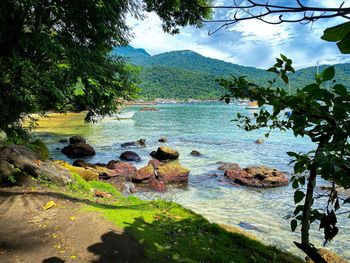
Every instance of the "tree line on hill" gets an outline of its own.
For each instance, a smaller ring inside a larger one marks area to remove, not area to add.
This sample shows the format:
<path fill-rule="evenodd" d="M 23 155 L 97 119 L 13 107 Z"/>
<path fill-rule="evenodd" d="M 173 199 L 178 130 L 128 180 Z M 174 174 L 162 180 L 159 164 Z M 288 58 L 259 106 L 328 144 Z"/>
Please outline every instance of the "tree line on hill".
<path fill-rule="evenodd" d="M 247 76 L 247 79 L 259 85 L 266 85 L 273 75 L 272 73 L 265 70 L 252 67 L 247 67 L 225 62 L 221 60 L 209 58 L 188 50 L 167 52 L 157 55 L 151 56 L 143 49 L 136 49 L 130 46 L 123 48 L 115 48 L 114 53 L 129 58 L 129 62 L 140 67 L 139 86 L 141 89 L 141 96 L 145 98 L 152 99 L 158 97 L 162 98 L 195 99 L 219 99 L 225 94 L 225 90 L 217 84 L 216 79 L 228 78 L 230 74 L 236 76 Z M 295 93 L 296 89 L 300 89 L 315 78 L 314 76 L 317 71 L 317 67 L 310 67 L 298 70 L 295 73 L 290 75 L 290 85 L 288 86 L 280 80 L 276 82 L 276 86 L 282 87 L 288 92 Z M 350 63 L 335 65 L 336 73 L 335 79 L 341 83 L 350 83 Z M 319 68 L 320 73 L 326 66 L 322 65 Z M 327 82 L 325 86 L 327 89 Z"/>

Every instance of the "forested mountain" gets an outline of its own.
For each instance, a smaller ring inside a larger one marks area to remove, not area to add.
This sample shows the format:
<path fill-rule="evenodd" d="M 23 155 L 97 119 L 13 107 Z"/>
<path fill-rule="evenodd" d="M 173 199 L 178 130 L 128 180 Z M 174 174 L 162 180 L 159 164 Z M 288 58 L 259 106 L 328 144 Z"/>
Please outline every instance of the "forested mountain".
<path fill-rule="evenodd" d="M 225 91 L 215 83 L 215 79 L 227 77 L 230 73 L 236 76 L 246 76 L 251 81 L 258 84 L 267 84 L 267 80 L 273 79 L 274 74 L 270 73 L 265 70 L 252 67 L 246 67 L 203 56 L 195 52 L 187 50 L 167 52 L 157 55 L 151 56 L 143 49 L 138 49 L 128 46 L 128 47 L 115 49 L 115 53 L 122 56 L 129 57 L 131 63 L 142 66 L 142 71 L 140 77 L 140 87 L 142 90 L 142 96 L 148 98 L 153 98 L 157 97 L 166 98 L 177 98 L 185 99 L 189 98 L 200 99 L 216 99 L 223 95 Z M 292 92 L 312 82 L 312 81 L 317 70 L 316 66 L 298 70 L 291 77 L 290 91 Z M 349 87 L 350 79 L 350 64 L 335 64 L 337 82 Z M 319 67 L 319 73 L 327 66 L 323 65 Z M 278 83 L 283 86 L 282 82 Z M 284 87 L 288 90 L 290 88 Z"/>

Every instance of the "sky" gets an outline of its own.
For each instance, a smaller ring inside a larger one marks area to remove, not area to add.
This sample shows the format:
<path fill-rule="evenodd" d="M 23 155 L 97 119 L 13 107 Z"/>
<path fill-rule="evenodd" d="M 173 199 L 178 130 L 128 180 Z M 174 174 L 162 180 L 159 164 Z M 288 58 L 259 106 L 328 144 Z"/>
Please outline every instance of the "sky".
<path fill-rule="evenodd" d="M 174 36 L 164 33 L 161 26 L 162 22 L 155 13 L 147 13 L 147 18 L 141 21 L 131 17 L 126 18 L 128 25 L 132 27 L 133 37 L 130 45 L 136 48 L 142 48 L 152 55 L 177 50 L 192 50 L 204 56 L 218 59 L 245 66 L 251 66 L 265 69 L 270 67 L 275 63 L 275 59 L 281 53 L 292 59 L 294 67 L 298 69 L 316 65 L 319 60 L 319 65 L 350 62 L 350 55 L 342 55 L 338 49 L 335 43 L 321 40 L 324 29 L 347 21 L 340 18 L 318 20 L 312 24 L 304 25 L 296 23 L 286 23 L 278 25 L 270 25 L 257 20 L 248 20 L 232 25 L 226 29 L 222 29 L 212 35 L 208 35 L 209 30 L 212 31 L 218 28 L 220 24 L 214 23 L 205 23 L 203 28 L 188 27 L 182 28 L 180 34 Z M 310 6 L 338 7 L 342 1 L 334 0 L 306 0 L 301 2 Z M 226 9 L 217 9 L 213 19 L 226 19 L 232 17 L 234 11 Z M 269 4 L 295 4 L 295 0 L 270 0 Z M 215 5 L 232 5 L 232 0 L 217 0 Z M 345 0 L 345 6 L 350 6 L 350 0 Z M 261 2 L 265 0 L 256 0 Z"/>

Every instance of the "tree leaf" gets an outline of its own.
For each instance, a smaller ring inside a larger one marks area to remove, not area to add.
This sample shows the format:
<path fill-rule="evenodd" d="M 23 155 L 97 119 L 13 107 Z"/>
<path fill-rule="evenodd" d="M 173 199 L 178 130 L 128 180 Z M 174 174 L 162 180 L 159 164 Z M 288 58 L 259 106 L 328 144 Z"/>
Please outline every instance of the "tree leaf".
<path fill-rule="evenodd" d="M 339 41 L 343 39 L 347 36 L 350 31 L 350 22 L 347 22 L 330 28 L 328 28 L 324 31 L 324 35 L 320 38 L 327 41 L 335 42 Z"/>
<path fill-rule="evenodd" d="M 272 67 L 270 68 L 266 71 L 271 72 L 278 74 L 279 74 L 279 72 L 276 67 Z"/>
<path fill-rule="evenodd" d="M 287 155 L 293 157 L 298 157 L 298 154 L 294 152 L 286 152 Z"/>
<path fill-rule="evenodd" d="M 341 96 L 345 96 L 349 93 L 347 93 L 347 89 L 341 84 L 338 84 L 334 85 L 333 89 L 335 93 Z"/>
<path fill-rule="evenodd" d="M 298 202 L 302 201 L 305 196 L 305 195 L 302 191 L 298 190 L 294 193 L 294 200 L 295 204 L 300 203 Z"/>
<path fill-rule="evenodd" d="M 323 81 L 328 81 L 334 78 L 335 74 L 335 71 L 334 66 L 331 66 L 322 71 L 321 76 Z"/>

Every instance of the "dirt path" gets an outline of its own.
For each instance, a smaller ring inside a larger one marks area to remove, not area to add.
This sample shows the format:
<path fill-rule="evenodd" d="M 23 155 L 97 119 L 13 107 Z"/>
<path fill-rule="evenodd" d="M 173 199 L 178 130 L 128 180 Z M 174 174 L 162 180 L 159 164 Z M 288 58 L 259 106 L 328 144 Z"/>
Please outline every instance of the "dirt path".
<path fill-rule="evenodd" d="M 58 194 L 43 191 L 33 192 L 29 189 L 19 188 L 13 189 L 0 189 L 0 262 L 5 263 L 26 262 L 30 263 L 41 262 L 129 262 L 143 262 L 143 249 L 136 241 L 122 230 L 115 227 L 112 223 L 108 222 L 96 212 L 79 212 L 84 202 Z M 59 206 L 46 210 L 42 209 L 49 201 L 53 201 Z"/>

